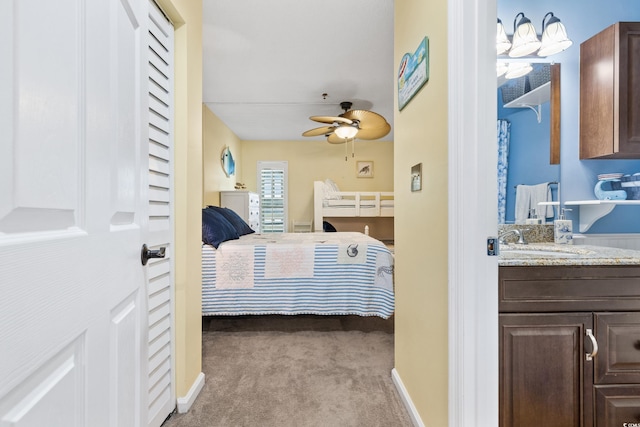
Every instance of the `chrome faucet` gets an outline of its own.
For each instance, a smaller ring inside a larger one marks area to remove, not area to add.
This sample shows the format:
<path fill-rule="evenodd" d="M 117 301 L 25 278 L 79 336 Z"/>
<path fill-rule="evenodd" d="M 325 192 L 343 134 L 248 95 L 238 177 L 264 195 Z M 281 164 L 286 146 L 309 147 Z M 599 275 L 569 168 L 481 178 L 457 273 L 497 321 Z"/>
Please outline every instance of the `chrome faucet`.
<path fill-rule="evenodd" d="M 524 245 L 528 244 L 524 237 L 524 231 L 529 231 L 525 229 L 512 229 L 507 231 L 506 231 L 499 236 L 499 240 L 500 244 L 505 244 L 507 243 L 503 240 L 507 237 L 512 234 L 518 236 L 518 241 L 515 243 Z"/>

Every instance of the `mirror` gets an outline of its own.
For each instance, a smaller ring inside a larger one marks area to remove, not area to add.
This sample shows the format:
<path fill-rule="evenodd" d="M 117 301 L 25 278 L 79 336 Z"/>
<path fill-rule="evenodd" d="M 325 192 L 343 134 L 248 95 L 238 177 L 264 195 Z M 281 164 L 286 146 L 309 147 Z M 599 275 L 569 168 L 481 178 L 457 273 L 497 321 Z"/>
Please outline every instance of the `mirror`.
<path fill-rule="evenodd" d="M 516 190 L 518 185 L 535 185 L 548 182 L 553 184 L 549 185 L 552 201 L 559 201 L 560 161 L 560 64 L 537 63 L 532 65 L 532 71 L 527 75 L 514 79 L 507 80 L 503 77 L 498 79 L 498 139 L 504 148 L 499 153 L 498 181 L 499 185 L 499 223 L 516 223 Z M 557 213 L 553 208 L 546 211 L 546 223 L 552 222 Z M 519 213 L 518 218 L 522 220 L 522 203 L 518 205 Z M 508 134 L 508 149 L 506 141 Z"/>

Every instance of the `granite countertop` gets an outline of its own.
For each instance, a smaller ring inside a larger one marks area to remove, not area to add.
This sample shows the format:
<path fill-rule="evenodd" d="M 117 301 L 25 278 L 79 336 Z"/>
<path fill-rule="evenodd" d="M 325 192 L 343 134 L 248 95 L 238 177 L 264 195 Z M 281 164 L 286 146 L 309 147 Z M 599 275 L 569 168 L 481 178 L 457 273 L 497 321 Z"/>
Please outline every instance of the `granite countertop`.
<path fill-rule="evenodd" d="M 640 265 L 640 251 L 600 246 L 555 244 L 546 242 L 547 243 L 531 243 L 526 245 L 512 244 L 501 245 L 498 262 L 499 266 L 559 266 L 582 265 Z"/>

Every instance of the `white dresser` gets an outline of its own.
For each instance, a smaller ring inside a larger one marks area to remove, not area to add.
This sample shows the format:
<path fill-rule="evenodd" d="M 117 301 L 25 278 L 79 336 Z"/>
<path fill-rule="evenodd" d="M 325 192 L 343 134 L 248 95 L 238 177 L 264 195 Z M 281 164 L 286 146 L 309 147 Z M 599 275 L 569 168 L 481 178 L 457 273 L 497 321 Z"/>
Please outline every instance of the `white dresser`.
<path fill-rule="evenodd" d="M 228 208 L 236 212 L 256 233 L 260 233 L 260 211 L 259 194 L 247 191 L 220 191 L 220 206 Z"/>

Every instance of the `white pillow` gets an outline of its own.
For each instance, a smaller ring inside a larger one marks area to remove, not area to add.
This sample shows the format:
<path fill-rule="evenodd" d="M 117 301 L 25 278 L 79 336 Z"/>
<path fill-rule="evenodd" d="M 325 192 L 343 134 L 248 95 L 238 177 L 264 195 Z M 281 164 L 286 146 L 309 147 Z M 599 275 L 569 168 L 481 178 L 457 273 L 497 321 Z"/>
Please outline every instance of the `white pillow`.
<path fill-rule="evenodd" d="M 330 179 L 326 179 L 324 183 L 324 198 L 328 200 L 338 200 L 342 197 L 338 194 L 340 190 L 339 189 L 336 183 Z"/>

